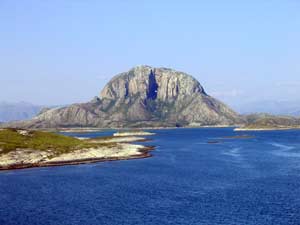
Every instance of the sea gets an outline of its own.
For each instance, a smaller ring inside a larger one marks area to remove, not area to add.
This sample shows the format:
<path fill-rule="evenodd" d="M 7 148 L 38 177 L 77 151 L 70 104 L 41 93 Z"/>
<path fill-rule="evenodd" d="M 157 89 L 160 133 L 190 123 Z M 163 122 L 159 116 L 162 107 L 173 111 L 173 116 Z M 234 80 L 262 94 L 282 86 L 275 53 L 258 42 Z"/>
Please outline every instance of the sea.
<path fill-rule="evenodd" d="M 151 158 L 106 162 L 69 166 L 22 169 L 0 172 L 0 225 L 136 225 L 162 225 L 166 224 L 179 225 L 220 225 L 259 225 L 270 224 L 279 225 L 300 224 L 300 130 L 245 132 L 234 132 L 232 128 L 199 128 L 191 129 L 179 128 L 171 129 L 151 130 L 157 134 L 151 137 L 150 141 L 141 144 L 156 146 Z M 96 132 L 80 134 L 72 133 L 67 135 L 82 137 L 94 137 L 111 135 L 114 130 L 102 132 Z"/>

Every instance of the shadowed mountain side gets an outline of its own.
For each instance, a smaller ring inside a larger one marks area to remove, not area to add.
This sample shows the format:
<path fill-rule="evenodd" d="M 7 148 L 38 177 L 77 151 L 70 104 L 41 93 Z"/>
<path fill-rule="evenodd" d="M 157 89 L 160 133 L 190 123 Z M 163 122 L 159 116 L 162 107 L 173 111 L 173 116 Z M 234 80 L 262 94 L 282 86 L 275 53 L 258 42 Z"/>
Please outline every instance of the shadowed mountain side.
<path fill-rule="evenodd" d="M 208 95 L 198 81 L 188 74 L 165 68 L 155 68 L 148 66 L 138 66 L 126 72 L 115 76 L 102 90 L 99 97 L 95 97 L 92 101 L 80 104 L 74 104 L 67 107 L 47 110 L 31 120 L 14 123 L 6 124 L 6 126 L 14 127 L 37 128 L 76 127 L 101 127 L 105 128 L 112 127 L 164 127 L 187 126 L 224 125 L 232 125 L 241 123 L 241 117 L 224 104 Z"/>

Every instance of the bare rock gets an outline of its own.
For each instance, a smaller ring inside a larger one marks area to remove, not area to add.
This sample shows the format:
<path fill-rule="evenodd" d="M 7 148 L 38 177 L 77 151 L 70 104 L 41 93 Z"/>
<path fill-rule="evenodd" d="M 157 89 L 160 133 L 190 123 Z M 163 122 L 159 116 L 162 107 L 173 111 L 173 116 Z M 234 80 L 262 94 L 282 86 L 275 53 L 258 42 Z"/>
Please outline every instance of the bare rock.
<path fill-rule="evenodd" d="M 39 128 L 76 127 L 99 127 L 103 128 L 110 127 L 161 127 L 192 126 L 194 123 L 200 126 L 213 125 L 233 125 L 241 122 L 241 117 L 224 104 L 210 96 L 206 93 L 200 83 L 193 77 L 185 73 L 165 68 L 155 68 L 148 66 L 138 66 L 116 76 L 104 87 L 99 96 L 89 102 L 81 104 L 76 104 L 66 107 L 54 109 L 50 109 L 28 121 L 12 123 L 5 126 L 14 127 Z"/>

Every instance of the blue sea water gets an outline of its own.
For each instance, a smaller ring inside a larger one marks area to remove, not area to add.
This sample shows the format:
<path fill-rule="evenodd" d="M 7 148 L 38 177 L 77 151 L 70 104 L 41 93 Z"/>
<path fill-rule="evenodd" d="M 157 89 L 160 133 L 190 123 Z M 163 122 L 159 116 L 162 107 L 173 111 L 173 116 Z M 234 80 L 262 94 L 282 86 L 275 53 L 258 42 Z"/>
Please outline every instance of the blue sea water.
<path fill-rule="evenodd" d="M 92 224 L 109 225 L 152 224 L 156 225 L 173 224 L 202 224 L 206 225 L 223 224 L 238 224 L 242 225 L 273 224 L 279 225 L 300 224 L 300 131 L 295 130 L 285 131 L 248 132 L 235 133 L 231 128 L 204 128 L 202 129 L 187 129 L 157 130 L 153 140 L 145 144 L 157 146 L 151 158 L 80 165 L 7 171 L 0 173 L 0 225 L 88 225 Z M 247 139 L 229 139 L 225 136 L 248 134 L 255 137 Z M 80 135 L 93 137 L 110 134 L 106 133 L 91 133 Z M 220 143 L 207 143 L 216 141 Z M 77 136 L 81 134 L 71 134 Z"/>

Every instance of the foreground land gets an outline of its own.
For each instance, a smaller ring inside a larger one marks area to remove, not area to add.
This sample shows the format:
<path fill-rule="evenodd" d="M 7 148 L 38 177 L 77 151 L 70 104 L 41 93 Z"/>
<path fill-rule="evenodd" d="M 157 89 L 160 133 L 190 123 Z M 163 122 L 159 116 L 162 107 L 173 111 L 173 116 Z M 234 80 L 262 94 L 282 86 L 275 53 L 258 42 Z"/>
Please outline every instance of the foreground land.
<path fill-rule="evenodd" d="M 131 142 L 146 141 L 147 139 L 140 137 L 131 136 L 111 137 L 105 137 L 89 139 L 82 139 L 69 137 L 55 133 L 40 131 L 36 131 L 12 129 L 2 129 L 0 132 L 0 170 L 14 169 L 34 167 L 52 166 L 78 164 L 103 161 L 118 160 L 149 157 L 150 155 L 149 151 L 154 148 L 141 145 L 129 143 Z"/>

